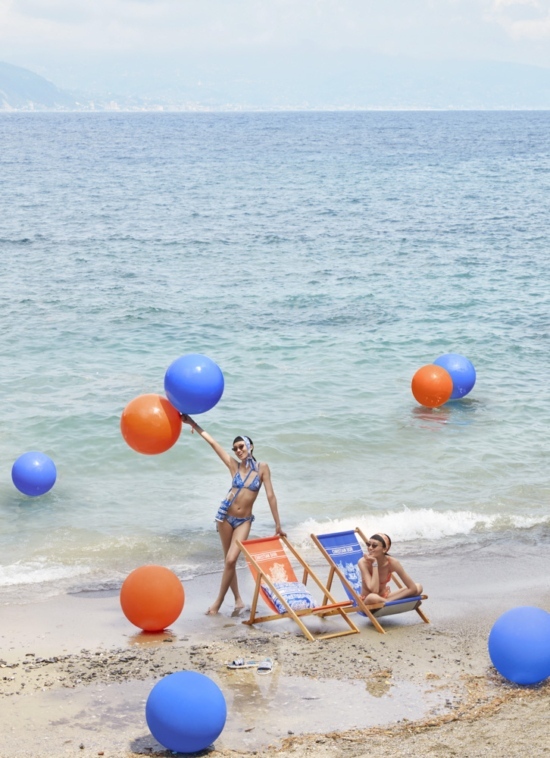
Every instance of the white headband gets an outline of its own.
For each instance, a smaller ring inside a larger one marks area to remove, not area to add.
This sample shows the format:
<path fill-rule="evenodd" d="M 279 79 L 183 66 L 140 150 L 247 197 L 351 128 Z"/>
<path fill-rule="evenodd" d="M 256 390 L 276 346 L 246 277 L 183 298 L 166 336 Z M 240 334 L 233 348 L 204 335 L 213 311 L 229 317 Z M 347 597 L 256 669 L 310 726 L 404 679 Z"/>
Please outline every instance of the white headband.
<path fill-rule="evenodd" d="M 248 454 L 245 462 L 247 463 L 252 470 L 259 470 L 258 464 L 255 460 L 252 455 L 252 445 L 251 441 L 248 437 L 244 435 L 240 435 L 244 442 L 246 446 Z"/>

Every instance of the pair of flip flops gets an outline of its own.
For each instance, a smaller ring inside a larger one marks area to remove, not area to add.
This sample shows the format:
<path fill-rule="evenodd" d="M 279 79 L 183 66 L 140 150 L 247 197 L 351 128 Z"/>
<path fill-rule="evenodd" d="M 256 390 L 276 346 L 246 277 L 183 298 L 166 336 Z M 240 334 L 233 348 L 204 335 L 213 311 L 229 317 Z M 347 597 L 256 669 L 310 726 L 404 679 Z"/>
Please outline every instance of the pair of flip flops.
<path fill-rule="evenodd" d="M 231 662 L 227 664 L 227 668 L 232 669 L 241 669 L 256 668 L 257 672 L 263 674 L 272 672 L 273 667 L 273 662 L 271 658 L 266 658 L 259 662 L 252 660 L 248 660 L 241 658 L 237 658 Z"/>

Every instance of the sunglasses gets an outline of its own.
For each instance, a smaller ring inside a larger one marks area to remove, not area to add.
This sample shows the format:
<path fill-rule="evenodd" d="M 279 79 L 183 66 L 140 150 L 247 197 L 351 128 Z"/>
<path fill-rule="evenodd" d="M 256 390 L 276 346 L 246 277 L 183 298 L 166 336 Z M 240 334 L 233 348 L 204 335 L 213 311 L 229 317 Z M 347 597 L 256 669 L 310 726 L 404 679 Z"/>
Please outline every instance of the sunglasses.
<path fill-rule="evenodd" d="M 381 542 L 375 541 L 373 542 L 366 542 L 366 546 L 371 549 L 374 549 L 378 547 L 383 547 L 383 545 Z"/>
<path fill-rule="evenodd" d="M 236 445 L 232 447 L 233 452 L 238 452 L 242 451 L 246 449 L 246 445 L 242 444 L 240 445 Z"/>

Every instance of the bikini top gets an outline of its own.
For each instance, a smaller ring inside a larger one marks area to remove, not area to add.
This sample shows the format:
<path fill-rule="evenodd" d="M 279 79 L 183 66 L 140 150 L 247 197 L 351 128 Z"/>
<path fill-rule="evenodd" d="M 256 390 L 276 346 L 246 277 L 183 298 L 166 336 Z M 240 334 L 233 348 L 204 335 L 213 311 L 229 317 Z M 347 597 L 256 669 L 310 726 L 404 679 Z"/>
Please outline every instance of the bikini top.
<path fill-rule="evenodd" d="M 239 490 L 244 487 L 254 492 L 258 492 L 261 486 L 261 482 L 258 472 L 254 479 L 250 484 L 246 484 L 253 470 L 251 469 L 246 476 L 243 482 L 240 472 L 238 468 L 233 478 L 232 483 L 232 487 L 236 487 Z"/>
<path fill-rule="evenodd" d="M 379 575 L 379 582 L 381 586 L 382 587 L 386 586 L 391 580 L 393 570 L 391 562 L 391 558 L 388 556 L 388 567 L 389 572 L 386 580 L 382 581 Z"/>

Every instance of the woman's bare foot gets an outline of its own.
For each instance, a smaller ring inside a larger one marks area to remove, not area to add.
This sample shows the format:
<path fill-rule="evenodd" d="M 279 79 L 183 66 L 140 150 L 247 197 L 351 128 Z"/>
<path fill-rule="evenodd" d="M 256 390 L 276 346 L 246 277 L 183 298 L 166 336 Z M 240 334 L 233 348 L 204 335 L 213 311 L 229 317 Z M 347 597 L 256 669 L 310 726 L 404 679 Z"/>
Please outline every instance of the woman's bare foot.
<path fill-rule="evenodd" d="M 209 607 L 205 613 L 205 615 L 217 615 L 219 612 L 219 607 L 216 607 L 216 605 L 211 605 L 213 606 Z"/>

